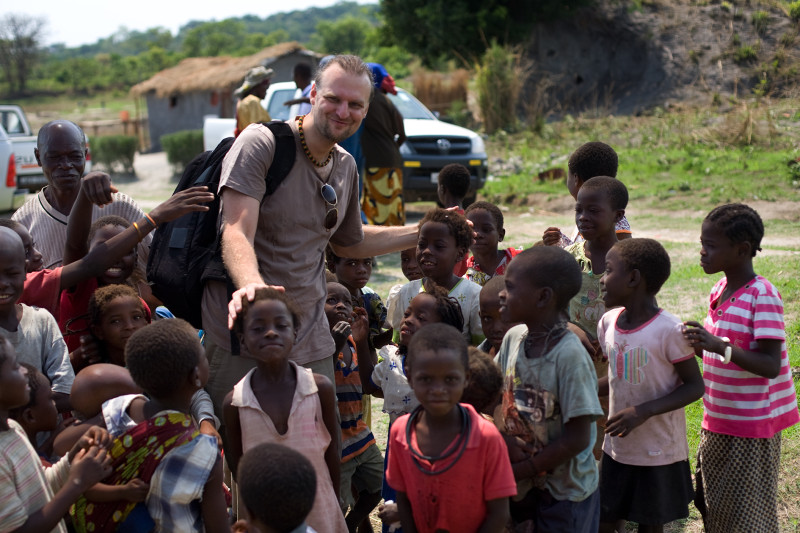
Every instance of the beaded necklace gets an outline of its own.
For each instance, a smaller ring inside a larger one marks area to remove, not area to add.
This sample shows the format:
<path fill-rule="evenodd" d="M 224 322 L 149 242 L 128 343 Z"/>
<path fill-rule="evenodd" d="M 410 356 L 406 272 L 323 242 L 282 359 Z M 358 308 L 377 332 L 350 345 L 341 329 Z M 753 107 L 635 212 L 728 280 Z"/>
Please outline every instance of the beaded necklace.
<path fill-rule="evenodd" d="M 324 167 L 331 161 L 333 154 L 333 147 L 329 152 L 327 157 L 324 162 L 320 163 L 317 159 L 313 157 L 307 145 L 304 137 L 303 126 L 303 122 L 305 115 L 302 115 L 297 118 L 298 129 L 301 145 L 303 149 L 305 154 L 310 161 L 315 167 L 320 168 Z"/>

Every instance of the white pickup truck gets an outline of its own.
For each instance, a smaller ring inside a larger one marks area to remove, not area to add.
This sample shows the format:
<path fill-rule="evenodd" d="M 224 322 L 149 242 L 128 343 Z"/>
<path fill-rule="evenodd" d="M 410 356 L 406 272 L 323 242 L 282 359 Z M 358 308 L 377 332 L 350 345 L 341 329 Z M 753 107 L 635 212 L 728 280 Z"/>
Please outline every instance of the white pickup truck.
<path fill-rule="evenodd" d="M 12 143 L 15 156 L 17 189 L 34 193 L 47 183 L 46 178 L 36 160 L 34 152 L 37 141 L 37 136 L 30 126 L 24 112 L 19 105 L 0 104 L 0 124 L 5 130 Z M 89 173 L 91 169 L 91 154 L 88 149 L 90 143 L 86 137 L 87 151 L 85 173 Z"/>
<path fill-rule="evenodd" d="M 470 191 L 465 203 L 471 203 L 479 189 L 483 187 L 487 178 L 488 160 L 483 139 L 474 131 L 442 121 L 406 90 L 398 88 L 398 95 L 388 95 L 403 117 L 407 141 L 399 148 L 403 159 L 403 184 L 406 201 L 437 200 L 438 173 L 447 164 L 460 163 L 469 169 L 471 176 Z M 262 104 L 273 120 L 286 120 L 290 118 L 293 109 L 283 104 L 295 97 L 296 87 L 293 82 L 272 83 Z M 233 136 L 235 128 L 235 119 L 208 116 L 204 121 L 204 150 L 213 150 L 222 139 Z"/>
<path fill-rule="evenodd" d="M 11 211 L 15 210 L 23 204 L 26 196 L 25 191 L 21 191 L 17 189 L 15 159 L 12 143 L 2 126 L 0 126 L 0 177 L 3 181 L 0 184 L 0 212 Z"/>

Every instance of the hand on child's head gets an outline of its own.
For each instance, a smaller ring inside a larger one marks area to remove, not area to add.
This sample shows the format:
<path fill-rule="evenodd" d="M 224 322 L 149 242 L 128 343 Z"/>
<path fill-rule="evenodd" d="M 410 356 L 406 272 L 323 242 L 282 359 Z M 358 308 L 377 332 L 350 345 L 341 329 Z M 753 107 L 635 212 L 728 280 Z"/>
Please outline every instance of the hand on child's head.
<path fill-rule="evenodd" d="M 250 302 L 254 300 L 256 290 L 262 288 L 269 288 L 277 290 L 281 292 L 285 292 L 285 288 L 281 286 L 268 285 L 264 283 L 249 283 L 234 292 L 228 305 L 228 329 L 233 330 L 237 317 L 242 308 L 242 303 L 245 299 Z"/>
<path fill-rule="evenodd" d="M 469 246 L 471 247 L 475 242 L 475 240 L 477 236 L 477 234 L 473 231 L 474 225 L 472 221 L 468 219 L 466 221 L 471 231 L 472 230 L 473 230 L 471 235 L 471 241 Z M 450 207 L 446 208 L 446 210 L 451 211 L 458 211 L 460 208 L 457 206 L 452 206 L 454 207 Z"/>

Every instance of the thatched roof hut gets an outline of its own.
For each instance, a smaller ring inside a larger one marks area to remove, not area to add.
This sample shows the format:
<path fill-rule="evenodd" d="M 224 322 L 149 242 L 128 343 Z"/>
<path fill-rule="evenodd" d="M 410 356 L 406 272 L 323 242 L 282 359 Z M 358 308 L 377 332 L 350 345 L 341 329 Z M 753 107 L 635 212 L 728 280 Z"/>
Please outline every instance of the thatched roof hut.
<path fill-rule="evenodd" d="M 187 58 L 174 67 L 161 71 L 149 79 L 132 87 L 130 91 L 133 96 L 142 96 L 152 91 L 157 97 L 162 98 L 198 91 L 218 91 L 233 90 L 241 84 L 245 74 L 249 69 L 260 65 L 276 69 L 274 81 L 291 81 L 291 71 L 287 77 L 272 65 L 288 55 L 305 55 L 316 64 L 322 56 L 306 49 L 295 41 L 277 44 L 264 49 L 250 56 L 238 57 L 227 56 Z"/>
<path fill-rule="evenodd" d="M 274 69 L 273 82 L 292 80 L 292 74 L 295 64 L 302 62 L 315 68 L 322 55 L 306 49 L 297 42 L 285 42 L 266 48 L 255 54 L 243 57 L 209 57 L 184 59 L 178 65 L 160 72 L 131 88 L 130 93 L 137 98 L 145 97 L 148 113 L 148 128 L 150 141 L 143 143 L 153 150 L 160 150 L 160 136 L 182 130 L 202 129 L 204 116 L 233 117 L 235 106 L 233 92 L 242 82 L 246 73 L 249 69 L 260 65 Z"/>

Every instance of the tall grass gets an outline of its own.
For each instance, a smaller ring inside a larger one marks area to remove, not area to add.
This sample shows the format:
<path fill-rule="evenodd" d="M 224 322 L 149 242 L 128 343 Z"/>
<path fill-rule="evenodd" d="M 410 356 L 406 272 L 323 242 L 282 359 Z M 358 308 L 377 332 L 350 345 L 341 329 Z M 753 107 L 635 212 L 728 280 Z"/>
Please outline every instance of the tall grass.
<path fill-rule="evenodd" d="M 485 130 L 489 133 L 493 133 L 499 130 L 514 130 L 518 127 L 516 111 L 519 97 L 524 77 L 521 51 L 516 48 L 492 43 L 481 60 L 475 67 L 478 103 L 482 116 Z"/>
<path fill-rule="evenodd" d="M 493 163 L 514 157 L 520 162 L 521 172 L 505 171 L 502 165 L 489 166 L 494 179 L 488 183 L 483 192 L 486 197 L 498 203 L 505 203 L 511 198 L 531 196 L 544 200 L 564 194 L 563 183 L 541 183 L 534 178 L 538 172 L 553 165 L 553 161 L 562 161 L 583 142 L 601 140 L 613 146 L 620 156 L 619 178 L 628 186 L 632 205 L 664 209 L 688 209 L 707 210 L 718 204 L 731 201 L 782 200 L 800 201 L 800 184 L 789 163 L 798 157 L 797 106 L 775 107 L 751 104 L 741 105 L 722 116 L 700 111 L 667 113 L 658 110 L 650 117 L 607 117 L 593 120 L 582 117 L 567 117 L 560 122 L 547 124 L 539 135 L 528 132 L 512 135 L 502 134 L 491 136 L 488 148 Z"/>

